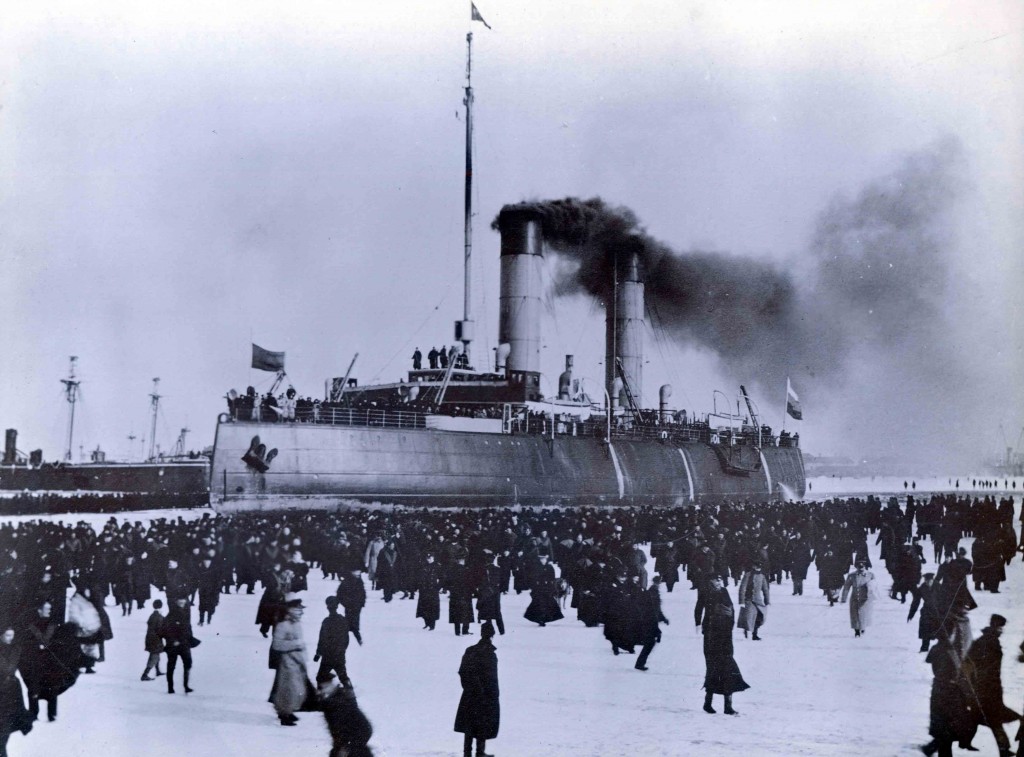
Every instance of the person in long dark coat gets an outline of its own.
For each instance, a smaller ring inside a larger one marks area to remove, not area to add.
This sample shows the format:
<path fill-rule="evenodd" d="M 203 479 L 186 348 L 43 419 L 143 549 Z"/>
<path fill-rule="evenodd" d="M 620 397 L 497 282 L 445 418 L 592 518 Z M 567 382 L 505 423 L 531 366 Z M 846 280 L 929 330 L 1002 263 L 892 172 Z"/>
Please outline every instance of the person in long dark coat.
<path fill-rule="evenodd" d="M 724 694 L 725 706 L 724 713 L 732 715 L 737 714 L 732 705 L 732 694 L 750 688 L 743 678 L 733 656 L 732 634 L 735 623 L 735 612 L 731 598 L 720 576 L 713 575 L 706 587 L 699 591 L 694 613 L 695 624 L 701 626 L 704 639 L 703 644 L 706 666 L 704 711 L 712 715 L 716 712 L 712 706 L 713 694 Z"/>
<path fill-rule="evenodd" d="M 919 554 L 920 547 L 915 544 L 905 544 L 900 547 L 896 557 L 894 574 L 893 594 L 899 596 L 901 603 L 905 603 L 907 594 L 912 592 L 921 579 L 921 566 L 925 559 Z"/>
<path fill-rule="evenodd" d="M 291 569 L 282 569 L 278 565 L 276 570 L 272 570 L 264 580 L 265 589 L 258 606 L 255 623 L 260 626 L 260 632 L 266 638 L 270 629 L 285 616 L 286 609 L 284 599 L 285 595 L 289 592 L 293 575 Z"/>
<path fill-rule="evenodd" d="M 496 560 L 491 564 L 485 566 L 482 579 L 477 593 L 477 617 L 480 622 L 493 621 L 496 625 L 500 635 L 504 635 L 505 629 L 501 609 L 501 570 Z"/>
<path fill-rule="evenodd" d="M 145 681 L 154 680 L 149 675 L 150 670 L 155 670 L 156 677 L 164 674 L 159 669 L 160 656 L 165 647 L 162 633 L 163 629 L 164 617 L 160 611 L 163 605 L 162 600 L 156 599 L 153 603 L 153 611 L 147 621 L 147 630 L 144 643 L 144 648 L 148 655 L 147 663 L 140 680 Z"/>
<path fill-rule="evenodd" d="M 811 546 L 798 533 L 789 543 L 787 549 L 787 560 L 790 568 L 793 584 L 793 595 L 803 595 L 803 583 L 806 579 L 809 566 L 813 560 Z"/>
<path fill-rule="evenodd" d="M 112 585 L 112 589 L 115 603 L 121 607 L 123 616 L 130 615 L 133 607 L 133 602 L 136 594 L 135 583 L 137 576 L 137 570 L 134 565 L 135 561 L 134 555 L 129 554 L 124 557 L 124 562 L 118 566 Z"/>
<path fill-rule="evenodd" d="M 417 600 L 416 617 L 424 620 L 424 629 L 434 630 L 440 615 L 440 591 L 442 583 L 441 569 L 435 561 L 433 553 L 427 553 L 426 561 L 419 572 L 418 585 L 419 596 Z"/>
<path fill-rule="evenodd" d="M 911 621 L 919 608 L 921 612 L 918 627 L 918 636 L 921 641 L 920 652 L 928 652 L 930 640 L 939 637 L 941 619 L 938 611 L 937 588 L 934 582 L 934 573 L 926 573 L 921 584 L 913 589 L 913 598 L 907 620 Z"/>
<path fill-rule="evenodd" d="M 472 757 L 472 746 L 475 739 L 477 757 L 485 757 L 486 741 L 497 737 L 500 724 L 500 711 L 497 657 L 493 643 L 494 629 L 490 623 L 485 623 L 481 628 L 481 640 L 466 650 L 461 661 L 459 673 L 463 690 L 455 719 L 454 730 L 464 734 L 463 757 Z"/>
<path fill-rule="evenodd" d="M 168 609 L 168 613 L 163 623 L 162 634 L 166 644 L 167 660 L 166 677 L 168 694 L 175 693 L 173 679 L 178 658 L 182 660 L 184 690 L 186 694 L 193 691 L 189 684 L 190 672 L 192 665 L 192 656 L 191 652 L 193 636 L 187 596 L 179 596 L 174 599 L 174 604 Z"/>
<path fill-rule="evenodd" d="M 993 614 L 989 626 L 983 629 L 980 637 L 971 644 L 961 667 L 961 683 L 969 703 L 975 710 L 978 724 L 991 728 L 1001 757 L 1011 757 L 1010 745 L 1002 724 L 1019 719 L 1020 715 L 1004 705 L 1001 677 L 1002 651 L 999 639 L 1007 621 L 1002 615 Z"/>
<path fill-rule="evenodd" d="M 345 616 L 348 621 L 351 634 L 356 640 L 358 644 L 362 645 L 362 640 L 360 628 L 360 616 L 366 601 L 366 594 L 360 567 L 352 567 L 348 573 L 342 575 L 336 594 L 345 611 Z"/>
<path fill-rule="evenodd" d="M 674 586 L 679 580 L 679 559 L 678 552 L 673 542 L 669 541 L 656 557 L 655 562 L 655 570 L 661 577 L 666 589 L 670 594 L 673 590 Z"/>
<path fill-rule="evenodd" d="M 212 560 L 208 557 L 203 559 L 198 571 L 199 627 L 212 622 L 213 615 L 219 603 L 222 580 L 222 567 L 214 565 Z"/>
<path fill-rule="evenodd" d="M 20 647 L 14 644 L 15 634 L 13 627 L 8 624 L 0 637 L 0 757 L 7 757 L 7 743 L 10 735 L 17 731 L 27 735 L 33 726 L 33 718 L 25 706 L 21 683 L 16 676 L 21 652 Z"/>
<path fill-rule="evenodd" d="M 134 592 L 133 596 L 137 609 L 143 609 L 145 604 L 151 597 L 151 585 L 153 581 L 153 568 L 148 552 L 143 551 L 132 566 L 132 587 Z"/>
<path fill-rule="evenodd" d="M 604 624 L 604 635 L 611 645 L 613 654 L 620 655 L 620 649 L 631 654 L 635 652 L 636 636 L 634 629 L 635 606 L 633 600 L 633 593 L 625 572 L 619 572 L 614 583 L 610 583 L 606 586 L 601 598 L 602 606 L 602 620 Z"/>
<path fill-rule="evenodd" d="M 469 627 L 474 621 L 474 611 L 472 603 L 473 588 L 470 581 L 470 577 L 466 567 L 464 554 L 460 553 L 456 560 L 455 564 L 450 567 L 447 582 L 449 593 L 449 623 L 453 624 L 456 636 L 470 633 Z"/>
<path fill-rule="evenodd" d="M 376 587 L 383 591 L 384 602 L 390 602 L 395 592 L 400 590 L 400 558 L 394 541 L 389 541 L 378 557 L 376 568 Z"/>
<path fill-rule="evenodd" d="M 930 701 L 929 735 L 933 736 L 930 743 L 921 748 L 926 755 L 938 753 L 939 757 L 952 757 L 952 742 L 970 743 L 976 729 L 969 707 L 959 683 L 961 660 L 948 635 L 940 632 L 937 643 L 929 652 L 925 661 L 932 666 L 933 676 Z"/>
<path fill-rule="evenodd" d="M 48 721 L 55 721 L 57 716 L 57 700 L 59 695 L 70 688 L 76 682 L 83 656 L 72 626 L 60 622 L 51 615 L 53 607 L 49 601 L 44 601 L 24 628 L 24 641 L 18 667 L 27 689 L 30 713 L 34 721 L 38 716 L 40 699 L 46 700 Z"/>
<path fill-rule="evenodd" d="M 533 580 L 531 590 L 531 601 L 524 614 L 525 618 L 543 627 L 548 623 L 562 619 L 564 616 L 555 597 L 556 587 L 556 579 L 554 569 L 548 562 L 548 557 L 546 553 L 539 553 L 538 558 L 541 562 L 534 569 Z"/>
<path fill-rule="evenodd" d="M 834 606 L 839 598 L 839 593 L 843 586 L 846 576 L 846 565 L 843 558 L 837 556 L 831 547 L 826 547 L 824 552 L 819 552 L 816 558 L 819 575 L 819 588 L 823 591 L 829 602 L 830 606 Z"/>
<path fill-rule="evenodd" d="M 651 586 L 643 592 L 640 603 L 639 638 L 642 648 L 634 667 L 638 670 L 647 671 L 646 663 L 656 643 L 661 640 L 660 623 L 669 624 L 669 620 L 663 614 L 661 608 L 660 588 L 661 576 L 659 575 L 653 578 Z"/>

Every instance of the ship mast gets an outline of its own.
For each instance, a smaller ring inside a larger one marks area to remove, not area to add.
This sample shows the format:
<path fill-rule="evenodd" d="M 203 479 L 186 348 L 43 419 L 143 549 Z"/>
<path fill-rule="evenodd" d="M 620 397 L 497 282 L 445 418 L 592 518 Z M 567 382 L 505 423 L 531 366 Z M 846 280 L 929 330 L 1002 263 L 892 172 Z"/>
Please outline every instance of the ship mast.
<path fill-rule="evenodd" d="M 158 393 L 158 389 L 160 378 L 156 377 L 153 380 L 153 390 L 150 395 L 151 401 L 152 413 L 149 458 L 150 462 L 155 459 L 155 443 L 156 429 L 159 405 L 159 401 L 162 397 Z"/>
<path fill-rule="evenodd" d="M 75 368 L 77 360 L 77 356 L 70 356 L 70 368 L 68 378 L 61 380 L 65 387 L 65 394 L 67 402 L 70 404 L 70 409 L 66 453 L 65 451 L 64 460 L 70 462 L 72 458 L 75 405 L 77 401 L 80 382 L 76 379 L 75 372 Z"/>
<path fill-rule="evenodd" d="M 472 139 L 473 123 L 472 119 L 473 91 L 471 83 L 472 45 L 473 35 L 471 31 L 467 36 L 467 52 L 466 81 L 464 101 L 466 113 L 465 172 L 464 207 L 464 313 L 463 320 L 456 323 L 455 338 L 463 344 L 463 352 L 467 366 L 470 365 L 469 345 L 472 340 L 471 287 L 472 223 Z"/>

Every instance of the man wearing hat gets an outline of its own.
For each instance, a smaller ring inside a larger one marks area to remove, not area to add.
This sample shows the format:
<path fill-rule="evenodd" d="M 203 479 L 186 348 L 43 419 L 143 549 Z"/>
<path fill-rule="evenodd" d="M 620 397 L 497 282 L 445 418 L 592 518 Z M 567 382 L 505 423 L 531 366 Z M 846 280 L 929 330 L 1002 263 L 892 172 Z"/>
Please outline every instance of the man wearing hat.
<path fill-rule="evenodd" d="M 922 583 L 913 589 L 913 598 L 906 622 L 911 622 L 919 607 L 921 611 L 919 622 L 918 635 L 921 641 L 920 652 L 928 652 L 931 639 L 938 637 L 941 622 L 936 597 L 936 587 L 934 583 L 935 573 L 924 573 Z"/>
<path fill-rule="evenodd" d="M 183 669 L 183 686 L 186 694 L 193 691 L 189 684 L 190 671 L 192 666 L 191 650 L 193 645 L 193 640 L 189 606 L 187 596 L 179 595 L 173 600 L 161 629 L 161 633 L 165 641 L 167 657 L 166 679 L 168 693 L 174 694 L 174 676 L 177 660 L 181 658 Z"/>
<path fill-rule="evenodd" d="M 1002 651 L 1000 641 L 1007 619 L 999 614 L 992 614 L 988 627 L 982 630 L 981 636 L 971 644 L 961 669 L 961 685 L 970 704 L 977 714 L 977 723 L 991 729 L 999 749 L 999 757 L 1012 757 L 1009 740 L 1003 729 L 1003 724 L 1019 719 L 1020 715 L 1004 705 L 1001 675 Z"/>
<path fill-rule="evenodd" d="M 497 737 L 500 723 L 499 685 L 496 652 L 492 641 L 495 632 L 492 623 L 486 622 L 481 628 L 481 640 L 466 650 L 462 659 L 459 671 L 463 691 L 459 704 L 453 730 L 464 734 L 463 757 L 472 757 L 473 742 L 476 742 L 476 757 L 490 757 L 485 752 L 486 741 Z"/>
<path fill-rule="evenodd" d="M 473 588 L 471 580 L 466 564 L 466 553 L 460 549 L 455 555 L 455 564 L 451 566 L 447 579 L 447 586 L 449 593 L 449 623 L 454 626 L 455 635 L 470 635 L 470 624 L 474 622 L 474 611 L 472 601 Z"/>

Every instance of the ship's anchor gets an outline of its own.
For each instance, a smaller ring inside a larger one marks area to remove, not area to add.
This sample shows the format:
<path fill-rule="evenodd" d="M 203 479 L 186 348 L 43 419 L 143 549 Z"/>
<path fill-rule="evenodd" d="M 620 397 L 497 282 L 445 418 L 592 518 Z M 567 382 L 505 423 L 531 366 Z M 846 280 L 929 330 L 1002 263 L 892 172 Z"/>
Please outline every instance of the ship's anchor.
<path fill-rule="evenodd" d="M 277 455 L 279 451 L 275 448 L 267 451 L 266 445 L 262 444 L 258 435 L 252 438 L 248 451 L 241 458 L 246 464 L 250 468 L 260 473 L 265 473 L 269 468 L 270 464 Z"/>

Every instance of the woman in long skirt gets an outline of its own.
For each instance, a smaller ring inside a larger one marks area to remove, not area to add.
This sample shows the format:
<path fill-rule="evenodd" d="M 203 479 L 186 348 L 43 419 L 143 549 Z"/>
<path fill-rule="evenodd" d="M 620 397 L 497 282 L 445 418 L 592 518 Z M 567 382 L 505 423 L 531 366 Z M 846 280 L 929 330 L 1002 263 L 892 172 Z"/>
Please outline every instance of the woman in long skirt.
<path fill-rule="evenodd" d="M 535 568 L 534 579 L 531 594 L 531 601 L 524 615 L 526 619 L 536 623 L 542 627 L 548 623 L 564 618 L 563 614 L 555 598 L 556 582 L 554 568 L 548 562 L 548 555 L 540 552 L 539 556 L 540 564 Z"/>

